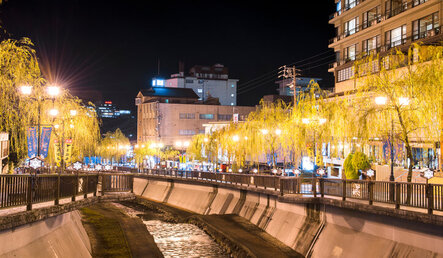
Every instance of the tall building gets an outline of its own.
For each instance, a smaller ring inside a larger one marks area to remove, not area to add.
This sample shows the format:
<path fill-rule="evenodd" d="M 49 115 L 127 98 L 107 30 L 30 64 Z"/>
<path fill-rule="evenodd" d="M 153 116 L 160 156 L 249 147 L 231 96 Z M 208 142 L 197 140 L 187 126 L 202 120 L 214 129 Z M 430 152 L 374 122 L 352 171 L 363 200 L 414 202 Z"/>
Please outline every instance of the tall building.
<path fill-rule="evenodd" d="M 205 133 L 204 123 L 221 121 L 228 122 L 232 121 L 234 117 L 238 117 L 238 121 L 243 121 L 249 113 L 255 110 L 255 107 L 228 106 L 199 104 L 199 96 L 190 88 L 151 87 L 153 88 L 141 90 L 136 97 L 137 113 L 137 143 L 142 144 L 148 141 L 153 141 L 160 142 L 166 146 L 175 146 L 178 142 L 182 146 L 187 142 L 189 143 L 193 135 Z"/>
<path fill-rule="evenodd" d="M 336 54 L 336 61 L 329 67 L 329 71 L 334 73 L 335 81 L 335 96 L 342 96 L 344 92 L 349 92 L 355 89 L 357 81 L 354 77 L 354 62 L 361 58 L 373 54 L 378 54 L 382 57 L 387 56 L 393 48 L 403 51 L 407 51 L 412 43 L 420 42 L 424 44 L 441 44 L 443 37 L 441 30 L 443 6 L 443 0 L 335 0 L 336 6 L 336 12 L 331 15 L 329 23 L 334 25 L 336 32 L 336 36 L 330 40 L 329 48 L 333 48 Z M 421 167 L 432 166 L 429 161 L 435 157 L 433 150 L 435 146 L 433 142 L 415 142 L 411 141 L 414 163 Z M 339 157 L 329 157 L 328 145 L 324 146 L 325 153 L 324 162 L 332 168 L 332 174 L 340 177 L 341 168 L 344 159 L 351 150 L 350 144 L 342 144 L 339 148 L 341 149 Z M 380 139 L 371 143 L 370 152 L 378 159 L 386 155 L 385 148 L 387 144 Z M 389 173 L 387 169 L 380 173 L 381 169 L 377 168 L 377 180 L 388 180 Z M 402 166 L 395 168 L 395 177 L 402 174 L 404 170 Z"/>
<path fill-rule="evenodd" d="M 171 78 L 166 80 L 164 83 L 164 87 L 189 88 L 193 90 L 199 98 L 198 99 L 204 102 L 211 98 L 218 98 L 221 105 L 236 106 L 237 104 L 237 85 L 238 79 L 229 78 L 228 68 L 220 64 L 216 64 L 212 66 L 206 66 L 196 65 L 191 68 L 188 75 L 184 74 L 183 64 L 180 64 L 179 73 L 171 75 Z M 156 79 L 155 81 L 157 85 L 152 86 L 163 86 L 158 84 Z"/>
<path fill-rule="evenodd" d="M 443 38 L 441 31 L 443 4 L 443 0 L 335 0 L 336 6 L 336 12 L 331 15 L 329 23 L 334 25 L 336 32 L 336 36 L 330 42 L 329 48 L 333 48 L 336 54 L 336 62 L 330 65 L 329 71 L 334 73 L 335 79 L 335 93 L 353 90 L 356 85 L 353 79 L 354 73 L 353 62 L 360 57 L 375 53 L 386 53 L 391 49 L 396 47 L 402 50 L 407 50 L 412 43 L 420 41 L 426 44 L 441 42 Z"/>

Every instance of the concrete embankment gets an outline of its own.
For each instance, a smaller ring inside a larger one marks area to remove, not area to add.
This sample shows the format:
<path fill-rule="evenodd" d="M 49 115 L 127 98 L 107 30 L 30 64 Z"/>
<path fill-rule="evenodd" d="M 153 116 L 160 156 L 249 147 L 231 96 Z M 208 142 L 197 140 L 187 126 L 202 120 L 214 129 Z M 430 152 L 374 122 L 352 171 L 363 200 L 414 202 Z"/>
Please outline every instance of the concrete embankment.
<path fill-rule="evenodd" d="M 0 257 L 91 257 L 91 247 L 88 236 L 82 225 L 81 218 L 78 211 L 73 211 L 30 224 L 21 226 L 17 228 L 4 231 L 0 233 L 0 247 L 1 253 Z"/>
<path fill-rule="evenodd" d="M 263 191 L 252 191 L 244 187 L 227 187 L 215 184 L 207 183 L 188 182 L 184 180 L 148 178 L 135 178 L 134 185 L 134 193 L 145 198 L 161 202 L 200 214 L 236 214 L 246 219 L 301 254 L 316 257 L 328 257 L 332 256 L 343 257 L 443 257 L 443 226 L 430 224 L 389 216 L 331 206 L 320 203 L 304 203 L 300 200 L 296 202 L 280 200 L 277 195 Z"/>
<path fill-rule="evenodd" d="M 129 200 L 134 199 L 134 195 L 130 194 L 117 194 L 98 197 L 92 197 L 60 205 L 34 209 L 33 210 L 5 215 L 0 217 L 0 257 L 91 257 L 91 245 L 87 234 L 83 226 L 79 212 L 77 210 L 81 208 L 103 202 Z"/>

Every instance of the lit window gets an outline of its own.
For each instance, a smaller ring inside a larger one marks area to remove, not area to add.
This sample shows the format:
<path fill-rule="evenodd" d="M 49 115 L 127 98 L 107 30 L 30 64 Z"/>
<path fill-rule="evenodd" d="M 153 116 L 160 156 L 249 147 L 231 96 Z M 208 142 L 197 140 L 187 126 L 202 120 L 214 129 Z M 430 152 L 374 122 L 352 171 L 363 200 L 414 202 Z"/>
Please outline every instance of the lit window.
<path fill-rule="evenodd" d="M 234 97 L 236 95 L 232 94 L 231 93 L 231 97 Z"/>
<path fill-rule="evenodd" d="M 231 106 L 234 106 L 234 103 L 231 103 Z"/>
<path fill-rule="evenodd" d="M 236 86 L 233 84 L 232 83 L 231 88 L 234 88 Z"/>
<path fill-rule="evenodd" d="M 198 93 L 202 93 L 203 91 L 203 89 L 197 89 Z"/>

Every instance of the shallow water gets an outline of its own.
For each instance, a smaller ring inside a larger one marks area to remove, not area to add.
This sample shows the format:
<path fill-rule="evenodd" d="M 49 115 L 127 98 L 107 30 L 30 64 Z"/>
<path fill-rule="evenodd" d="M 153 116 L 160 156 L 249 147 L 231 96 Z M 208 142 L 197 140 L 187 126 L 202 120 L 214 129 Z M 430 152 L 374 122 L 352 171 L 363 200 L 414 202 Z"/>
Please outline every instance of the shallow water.
<path fill-rule="evenodd" d="M 143 221 L 148 230 L 154 238 L 155 241 L 165 257 L 229 257 L 220 246 L 216 243 L 202 230 L 196 226 L 191 224 L 177 223 L 169 223 L 158 220 Z"/>
<path fill-rule="evenodd" d="M 154 239 L 161 252 L 162 252 L 165 258 L 172 257 L 202 257 L 221 258 L 230 257 L 215 241 L 202 230 L 195 225 L 183 223 L 170 223 L 155 219 L 153 220 L 143 220 L 143 222 Z M 112 203 L 122 210 L 128 215 L 132 217 L 140 217 L 144 212 L 139 211 L 127 206 L 117 203 Z"/>

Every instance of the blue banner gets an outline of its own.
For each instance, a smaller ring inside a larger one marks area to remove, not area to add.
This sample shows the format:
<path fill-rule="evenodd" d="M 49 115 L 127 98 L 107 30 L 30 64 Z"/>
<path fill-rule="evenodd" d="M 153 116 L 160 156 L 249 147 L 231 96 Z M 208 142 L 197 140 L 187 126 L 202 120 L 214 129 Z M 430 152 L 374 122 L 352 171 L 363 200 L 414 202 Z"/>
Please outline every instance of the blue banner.
<path fill-rule="evenodd" d="M 38 145 L 37 138 L 37 131 L 36 127 L 29 127 L 27 133 L 27 139 L 28 153 L 28 157 L 31 158 L 35 157 L 37 154 L 37 143 Z"/>
<path fill-rule="evenodd" d="M 48 154 L 49 147 L 51 134 L 52 130 L 52 127 L 46 126 L 42 128 L 40 143 L 40 155 L 42 158 L 46 158 Z"/>

